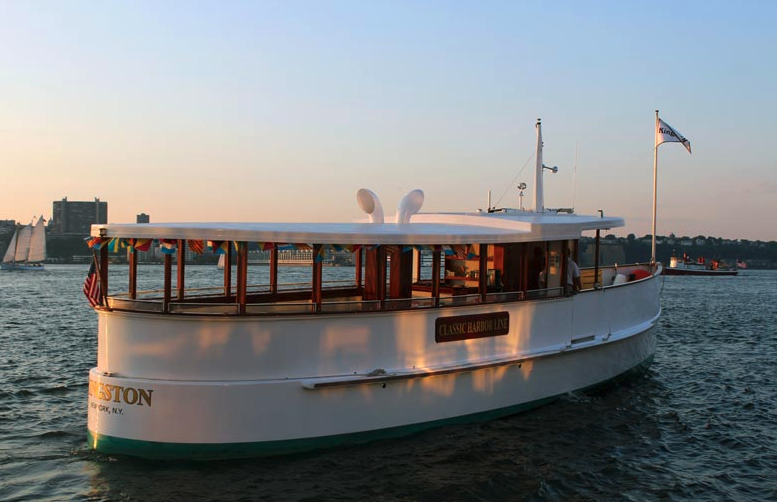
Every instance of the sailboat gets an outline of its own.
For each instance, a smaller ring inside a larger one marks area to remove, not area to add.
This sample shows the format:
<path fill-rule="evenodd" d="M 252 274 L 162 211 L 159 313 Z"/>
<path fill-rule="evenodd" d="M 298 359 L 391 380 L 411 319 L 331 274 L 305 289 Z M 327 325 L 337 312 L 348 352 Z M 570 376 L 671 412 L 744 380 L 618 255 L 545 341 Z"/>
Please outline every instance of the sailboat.
<path fill-rule="evenodd" d="M 35 225 L 31 224 L 19 227 L 12 238 L 0 265 L 0 269 L 5 270 L 45 270 L 43 263 L 46 258 L 46 246 L 44 220 L 42 215 Z"/>

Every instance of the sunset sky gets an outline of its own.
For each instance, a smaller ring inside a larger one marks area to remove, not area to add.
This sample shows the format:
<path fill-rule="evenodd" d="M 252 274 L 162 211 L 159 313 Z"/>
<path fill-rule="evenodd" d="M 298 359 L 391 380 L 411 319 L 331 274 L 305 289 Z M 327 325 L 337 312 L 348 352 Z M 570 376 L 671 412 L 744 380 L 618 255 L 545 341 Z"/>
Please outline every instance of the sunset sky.
<path fill-rule="evenodd" d="M 403 194 L 418 187 L 427 194 L 423 210 L 466 211 L 486 207 L 489 189 L 494 205 L 518 207 L 518 181 L 530 184 L 523 203 L 531 205 L 535 119 L 542 117 L 546 164 L 559 166 L 558 174 L 545 174 L 545 205 L 625 217 L 628 225 L 617 234 L 650 234 L 655 113 L 691 140 L 692 156 L 679 143 L 660 145 L 658 234 L 707 235 L 736 239 L 777 240 L 777 152 L 777 50 L 777 2 L 474 2 L 432 1 L 102 2 L 0 1 L 0 167 L 2 171 L 0 219 L 30 220 L 35 215 L 51 216 L 53 200 L 107 200 L 110 223 L 134 222 L 136 213 L 149 213 L 152 221 L 348 221 L 361 217 L 354 194 L 362 186 L 376 191 L 390 215 Z"/>

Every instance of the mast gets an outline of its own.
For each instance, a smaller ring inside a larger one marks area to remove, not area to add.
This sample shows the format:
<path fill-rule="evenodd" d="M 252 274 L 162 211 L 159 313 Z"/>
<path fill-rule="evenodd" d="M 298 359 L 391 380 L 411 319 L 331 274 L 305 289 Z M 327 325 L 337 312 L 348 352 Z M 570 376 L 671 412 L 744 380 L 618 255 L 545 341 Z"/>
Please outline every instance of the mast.
<path fill-rule="evenodd" d="M 651 260 L 651 264 L 655 265 L 656 261 L 656 230 L 657 208 L 657 160 L 658 142 L 659 114 L 659 110 L 656 110 L 655 134 L 654 147 L 654 162 L 653 185 L 652 225 L 652 237 Z"/>
<path fill-rule="evenodd" d="M 541 125 L 541 119 L 538 117 L 536 125 L 537 142 L 536 147 L 536 162 L 535 175 L 533 212 L 544 212 L 544 207 L 543 174 L 542 144 Z"/>

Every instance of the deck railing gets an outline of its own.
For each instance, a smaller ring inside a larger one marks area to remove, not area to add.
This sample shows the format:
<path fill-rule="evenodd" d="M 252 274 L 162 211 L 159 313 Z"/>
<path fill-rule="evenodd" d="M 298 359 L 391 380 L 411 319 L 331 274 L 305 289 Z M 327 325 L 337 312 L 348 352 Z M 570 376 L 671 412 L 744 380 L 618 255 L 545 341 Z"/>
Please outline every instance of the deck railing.
<path fill-rule="evenodd" d="M 324 300 L 318 305 L 309 298 L 301 298 L 309 291 L 310 283 L 287 283 L 279 286 L 278 301 L 247 302 L 243 314 L 234 296 L 223 295 L 223 288 L 215 287 L 187 289 L 185 301 L 172 300 L 165 304 L 162 290 L 150 290 L 137 292 L 138 298 L 130 299 L 127 292 L 108 296 L 108 308 L 112 310 L 183 315 L 207 315 L 222 316 L 245 315 L 289 315 L 372 312 L 423 309 L 484 304 L 556 299 L 568 296 L 570 292 L 561 287 L 524 291 L 490 292 L 484 295 L 476 294 L 444 295 L 437 298 L 424 296 L 408 298 L 376 300 L 345 299 L 334 296 L 331 300 Z M 593 281 L 593 269 L 581 269 L 581 275 L 589 279 L 583 281 L 583 292 L 610 287 L 615 276 L 620 273 L 631 274 L 637 269 L 649 269 L 650 264 L 635 264 L 618 267 L 599 267 L 599 281 Z M 265 285 L 247 286 L 253 295 L 269 295 L 269 288 Z M 347 281 L 328 281 L 326 291 L 336 293 L 336 286 L 353 285 Z M 282 299 L 290 295 L 298 297 L 288 301 Z M 607 285 L 601 286 L 603 280 Z"/>

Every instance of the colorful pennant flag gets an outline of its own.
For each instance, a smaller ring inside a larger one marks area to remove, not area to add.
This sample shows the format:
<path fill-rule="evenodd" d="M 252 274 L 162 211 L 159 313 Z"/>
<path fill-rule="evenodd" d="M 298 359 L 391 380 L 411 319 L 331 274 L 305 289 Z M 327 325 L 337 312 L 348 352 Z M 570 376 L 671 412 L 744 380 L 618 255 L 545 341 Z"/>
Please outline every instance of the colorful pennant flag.
<path fill-rule="evenodd" d="M 85 239 L 87 243 L 88 247 L 99 250 L 101 248 L 102 244 L 108 240 L 100 237 L 87 237 Z"/>
<path fill-rule="evenodd" d="M 119 252 L 119 250 L 126 247 L 126 243 L 125 243 L 124 239 L 115 237 L 108 240 L 107 247 L 110 252 L 115 253 Z"/>
<path fill-rule="evenodd" d="M 177 240 L 169 239 L 160 239 L 159 242 L 160 251 L 165 254 L 175 254 L 177 247 Z"/>
<path fill-rule="evenodd" d="M 189 248 L 193 253 L 198 254 L 203 254 L 204 249 L 204 245 L 203 240 L 186 240 L 187 244 Z"/>
<path fill-rule="evenodd" d="M 130 240 L 130 244 L 135 251 L 145 252 L 149 251 L 153 243 L 153 239 L 136 238 Z"/>
<path fill-rule="evenodd" d="M 228 250 L 228 241 L 217 241 L 208 241 L 209 246 L 214 254 L 226 254 Z"/>

